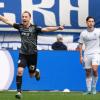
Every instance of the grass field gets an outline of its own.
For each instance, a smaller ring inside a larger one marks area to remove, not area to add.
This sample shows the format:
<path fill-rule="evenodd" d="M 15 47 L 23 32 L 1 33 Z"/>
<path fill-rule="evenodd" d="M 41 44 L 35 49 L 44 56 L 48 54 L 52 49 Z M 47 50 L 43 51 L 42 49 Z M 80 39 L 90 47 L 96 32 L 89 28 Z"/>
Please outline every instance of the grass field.
<path fill-rule="evenodd" d="M 100 100 L 100 93 L 98 93 L 95 95 L 89 94 L 91 95 L 84 95 L 80 92 L 72 92 L 68 93 L 60 92 L 23 92 L 23 96 L 21 100 Z M 8 91 L 0 91 L 0 100 L 16 100 L 15 96 L 16 92 Z"/>

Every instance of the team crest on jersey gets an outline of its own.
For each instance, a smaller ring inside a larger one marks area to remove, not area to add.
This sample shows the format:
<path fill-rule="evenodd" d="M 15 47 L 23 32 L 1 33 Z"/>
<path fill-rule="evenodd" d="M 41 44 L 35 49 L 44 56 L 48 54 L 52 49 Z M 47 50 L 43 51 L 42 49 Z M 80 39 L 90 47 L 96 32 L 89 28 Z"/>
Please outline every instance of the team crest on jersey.
<path fill-rule="evenodd" d="M 33 28 L 31 27 L 29 27 L 29 32 L 32 32 L 33 30 Z"/>

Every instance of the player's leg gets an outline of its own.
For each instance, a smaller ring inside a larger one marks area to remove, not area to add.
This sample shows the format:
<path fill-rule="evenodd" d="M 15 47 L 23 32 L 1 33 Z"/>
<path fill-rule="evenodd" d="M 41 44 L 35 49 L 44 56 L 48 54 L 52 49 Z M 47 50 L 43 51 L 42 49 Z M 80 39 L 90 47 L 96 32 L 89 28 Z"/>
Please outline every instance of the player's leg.
<path fill-rule="evenodd" d="M 96 94 L 96 86 L 98 78 L 98 71 L 99 59 L 99 54 L 95 54 L 94 56 L 93 54 L 92 65 L 93 74 L 92 81 L 92 93 L 95 94 Z"/>
<path fill-rule="evenodd" d="M 29 62 L 28 66 L 29 70 L 30 77 L 31 77 L 35 76 L 36 80 L 40 80 L 40 73 L 39 69 L 35 68 L 37 67 L 37 53 L 35 54 L 30 55 L 29 59 L 28 63 Z"/>
<path fill-rule="evenodd" d="M 36 69 L 35 73 L 35 77 L 37 81 L 40 80 L 40 70 L 38 69 Z"/>
<path fill-rule="evenodd" d="M 35 80 L 40 80 L 40 70 L 36 68 L 36 67 L 35 66 L 36 65 L 30 65 L 33 66 L 35 67 L 35 68 L 36 69 L 32 70 L 33 67 L 30 69 L 29 70 L 29 74 L 31 78 L 34 77 L 37 79 Z"/>
<path fill-rule="evenodd" d="M 36 66 L 37 62 L 36 63 L 37 59 L 35 55 L 36 54 L 31 54 L 31 56 L 30 54 L 27 61 L 28 63 L 28 68 L 30 77 L 34 77 L 35 75 Z"/>
<path fill-rule="evenodd" d="M 92 81 L 91 68 L 91 64 L 92 60 L 91 62 L 91 56 L 90 55 L 86 55 L 84 58 L 85 66 L 84 66 L 86 74 L 86 84 L 87 90 L 84 94 L 84 95 L 87 94 L 91 94 L 91 87 Z"/>
<path fill-rule="evenodd" d="M 96 94 L 96 86 L 98 79 L 98 75 L 95 74 L 97 73 L 93 71 L 92 84 L 92 93 L 95 94 Z"/>
<path fill-rule="evenodd" d="M 16 80 L 17 92 L 18 93 L 14 96 L 19 99 L 21 98 L 21 94 L 22 90 L 21 89 L 22 83 L 22 79 L 23 71 L 26 65 L 26 59 L 25 55 L 21 54 L 19 54 L 18 68 L 17 73 Z"/>
<path fill-rule="evenodd" d="M 92 80 L 91 73 L 91 69 L 85 69 L 86 73 L 86 83 L 87 91 L 83 94 L 91 94 L 91 88 Z"/>

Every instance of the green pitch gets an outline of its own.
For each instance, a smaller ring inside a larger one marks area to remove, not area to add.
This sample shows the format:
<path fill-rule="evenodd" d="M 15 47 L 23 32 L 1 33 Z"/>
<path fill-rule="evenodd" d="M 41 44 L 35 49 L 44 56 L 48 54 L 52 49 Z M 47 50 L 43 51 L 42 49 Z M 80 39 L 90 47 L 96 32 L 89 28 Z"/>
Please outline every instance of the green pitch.
<path fill-rule="evenodd" d="M 98 93 L 95 95 L 89 94 L 91 95 L 84 95 L 80 92 L 72 92 L 68 93 L 60 92 L 50 92 L 46 91 L 48 92 L 24 92 L 22 93 L 23 95 L 22 99 L 19 100 L 100 100 L 100 93 Z M 16 92 L 8 91 L 0 91 L 0 100 L 16 100 L 15 96 Z"/>

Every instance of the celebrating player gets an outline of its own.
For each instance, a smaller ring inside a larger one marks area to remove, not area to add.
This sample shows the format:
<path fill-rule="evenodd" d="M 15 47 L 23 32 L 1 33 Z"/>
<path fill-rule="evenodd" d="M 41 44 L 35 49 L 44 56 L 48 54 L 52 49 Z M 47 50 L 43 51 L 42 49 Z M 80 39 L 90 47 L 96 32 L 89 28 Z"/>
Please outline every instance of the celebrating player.
<path fill-rule="evenodd" d="M 47 32 L 59 30 L 63 30 L 64 27 L 63 26 L 47 27 L 42 28 L 35 25 L 32 25 L 30 21 L 31 20 L 31 16 L 30 12 L 26 11 L 24 13 L 23 11 L 22 18 L 22 22 L 21 24 L 13 23 L 3 16 L 0 16 L 0 20 L 9 25 L 10 25 L 15 28 L 18 29 L 19 33 L 20 33 L 21 41 L 21 47 L 19 53 L 18 69 L 16 79 L 17 91 L 19 92 L 16 94 L 16 98 L 20 98 L 19 99 L 21 98 L 21 94 L 22 90 L 21 89 L 22 83 L 22 79 L 23 71 L 26 66 L 28 66 L 29 72 L 31 77 L 34 76 L 35 76 L 37 81 L 38 80 L 40 79 L 40 74 L 39 69 L 36 69 L 37 61 L 37 37 L 38 33 L 43 32 Z"/>

